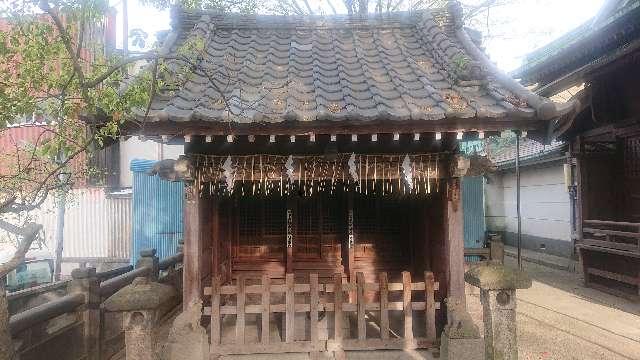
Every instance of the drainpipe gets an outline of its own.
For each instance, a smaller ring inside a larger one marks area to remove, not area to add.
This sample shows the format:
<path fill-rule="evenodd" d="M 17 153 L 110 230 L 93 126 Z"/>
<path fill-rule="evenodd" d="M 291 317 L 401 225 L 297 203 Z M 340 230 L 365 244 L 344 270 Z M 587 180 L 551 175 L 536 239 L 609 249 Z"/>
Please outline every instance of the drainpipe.
<path fill-rule="evenodd" d="M 518 268 L 522 270 L 521 245 L 521 197 L 520 174 L 520 135 L 521 135 L 520 131 L 516 131 L 516 156 L 515 160 L 516 182 L 516 196 L 517 218 L 517 260 Z"/>

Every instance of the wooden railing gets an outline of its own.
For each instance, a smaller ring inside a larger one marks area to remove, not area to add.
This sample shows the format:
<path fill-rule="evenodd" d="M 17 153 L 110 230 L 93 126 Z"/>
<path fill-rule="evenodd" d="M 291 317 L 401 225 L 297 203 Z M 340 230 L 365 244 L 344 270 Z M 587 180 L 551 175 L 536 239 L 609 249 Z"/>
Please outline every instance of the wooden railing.
<path fill-rule="evenodd" d="M 83 294 L 78 293 L 76 294 L 71 294 L 25 311 L 15 315 L 10 318 L 9 327 L 11 333 L 18 333 L 30 328 L 38 324 L 49 320 L 64 314 L 74 312 L 79 307 L 85 303 L 85 298 Z"/>
<path fill-rule="evenodd" d="M 114 277 L 105 281 L 100 284 L 99 291 L 101 296 L 106 298 L 112 295 L 120 289 L 129 284 L 137 277 L 147 277 L 152 270 L 150 267 L 142 267 L 122 274 Z"/>
<path fill-rule="evenodd" d="M 584 245 L 595 246 L 623 251 L 627 251 L 636 253 L 640 253 L 640 223 L 621 222 L 594 220 L 584 220 L 582 231 L 583 235 L 582 244 Z"/>
<path fill-rule="evenodd" d="M 577 246 L 583 270 L 585 285 L 619 296 L 629 298 L 636 302 L 640 297 L 640 223 L 606 221 L 598 220 L 584 220 L 582 230 L 582 241 Z"/>
<path fill-rule="evenodd" d="M 309 283 L 295 283 L 293 274 L 286 275 L 284 284 L 275 284 L 267 275 L 263 275 L 258 285 L 246 284 L 245 277 L 240 277 L 236 285 L 221 285 L 218 279 L 214 279 L 212 287 L 205 288 L 205 295 L 211 295 L 211 307 L 205 307 L 205 314 L 211 315 L 211 351 L 212 355 L 359 350 L 428 348 L 434 346 L 436 339 L 435 315 L 441 304 L 435 301 L 434 294 L 439 286 L 431 272 L 424 272 L 424 281 L 412 282 L 410 273 L 402 272 L 402 282 L 390 284 L 386 273 L 380 273 L 376 283 L 365 282 L 364 273 L 356 273 L 356 283 L 344 283 L 342 274 L 336 274 L 331 283 L 321 284 L 317 274 L 309 274 Z M 258 342 L 247 342 L 245 331 L 248 314 L 260 314 Z M 270 330 L 271 315 L 285 318 L 280 333 L 284 333 L 283 341 L 272 342 Z M 294 320 L 297 314 L 306 314 L 305 329 L 296 329 L 295 323 L 300 320 Z M 232 341 L 225 341 L 229 336 L 228 320 L 235 318 L 235 335 L 231 329 Z M 320 318 L 333 318 L 333 328 L 328 327 L 328 321 L 320 322 Z M 355 323 L 354 332 L 348 331 L 350 320 Z M 415 314 L 421 319 L 421 323 L 414 323 Z M 256 297 L 260 297 L 260 303 L 255 303 Z"/>
<path fill-rule="evenodd" d="M 70 280 L 65 280 L 38 286 L 13 292 L 7 294 L 7 298 L 9 310 L 9 315 L 14 315 L 29 309 L 46 301 L 45 299 L 58 298 L 65 295 Z"/>
<path fill-rule="evenodd" d="M 72 280 L 51 284 L 35 289 L 24 290 L 19 294 L 9 294 L 8 301 L 20 301 L 27 296 L 32 300 L 37 299 L 38 294 L 50 294 L 55 290 L 59 297 L 10 316 L 9 328 L 21 359 L 39 359 L 44 357 L 54 359 L 108 359 L 124 347 L 124 336 L 122 326 L 122 315 L 103 312 L 100 305 L 110 296 L 133 281 L 137 277 L 144 276 L 156 279 L 162 282 L 180 286 L 182 253 L 159 261 L 139 262 L 137 269 L 129 266 L 98 273 L 90 269 L 82 269 L 74 270 Z M 148 264 L 158 264 L 156 269 Z M 164 270 L 161 274 L 160 267 Z"/>
<path fill-rule="evenodd" d="M 464 248 L 464 254 L 465 258 L 470 257 L 479 257 L 481 261 L 486 261 L 490 260 L 497 261 L 503 263 L 504 261 L 504 245 L 500 237 L 495 240 L 489 241 L 489 247 L 483 248 Z"/>

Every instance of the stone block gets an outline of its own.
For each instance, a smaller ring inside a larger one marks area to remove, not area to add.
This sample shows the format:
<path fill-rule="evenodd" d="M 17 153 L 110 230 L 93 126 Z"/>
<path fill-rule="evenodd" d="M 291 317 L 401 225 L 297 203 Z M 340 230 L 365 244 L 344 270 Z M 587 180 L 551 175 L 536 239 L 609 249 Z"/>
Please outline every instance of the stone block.
<path fill-rule="evenodd" d="M 506 267 L 498 262 L 490 261 L 477 264 L 464 274 L 465 282 L 485 290 L 514 289 L 523 289 L 530 288 L 532 284 L 531 278 L 523 271 Z"/>

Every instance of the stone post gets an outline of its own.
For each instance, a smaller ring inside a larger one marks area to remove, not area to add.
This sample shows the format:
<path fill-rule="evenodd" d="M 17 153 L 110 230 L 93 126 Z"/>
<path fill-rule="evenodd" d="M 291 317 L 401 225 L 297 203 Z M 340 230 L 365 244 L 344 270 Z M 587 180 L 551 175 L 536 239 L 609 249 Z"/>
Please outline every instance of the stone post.
<path fill-rule="evenodd" d="M 85 303 L 80 309 L 84 327 L 84 344 L 86 355 L 88 360 L 99 360 L 101 355 L 100 338 L 101 325 L 100 306 L 101 301 L 100 290 L 100 283 L 96 273 L 96 269 L 91 267 L 87 268 L 75 268 L 71 273 L 72 279 L 68 286 L 68 294 L 81 293 L 85 295 Z"/>
<path fill-rule="evenodd" d="M 107 311 L 124 313 L 125 349 L 127 360 L 158 360 L 156 331 L 160 321 L 165 314 L 178 304 L 178 294 L 172 286 L 151 282 L 147 277 L 138 277 L 129 285 L 123 288 L 107 299 L 103 306 Z"/>
<path fill-rule="evenodd" d="M 465 275 L 465 281 L 472 285 L 480 288 L 480 297 L 483 308 L 483 314 L 485 333 L 484 339 L 485 345 L 485 360 L 518 360 L 516 313 L 516 289 L 523 289 L 531 287 L 532 283 L 527 274 L 520 270 L 507 268 L 498 262 L 488 262 L 471 268 Z"/>
<path fill-rule="evenodd" d="M 140 256 L 136 263 L 135 267 L 136 269 L 144 267 L 149 267 L 152 269 L 148 276 L 151 281 L 157 282 L 159 275 L 159 260 L 156 254 L 156 249 L 144 249 L 140 251 Z"/>
<path fill-rule="evenodd" d="M 504 264 L 504 242 L 503 244 L 502 239 L 499 235 L 490 239 L 490 259 L 494 261 L 496 261 L 502 264 Z"/>
<path fill-rule="evenodd" d="M 182 239 L 181 238 L 178 242 L 177 248 L 177 252 L 179 253 L 183 253 L 184 249 L 184 240 Z"/>

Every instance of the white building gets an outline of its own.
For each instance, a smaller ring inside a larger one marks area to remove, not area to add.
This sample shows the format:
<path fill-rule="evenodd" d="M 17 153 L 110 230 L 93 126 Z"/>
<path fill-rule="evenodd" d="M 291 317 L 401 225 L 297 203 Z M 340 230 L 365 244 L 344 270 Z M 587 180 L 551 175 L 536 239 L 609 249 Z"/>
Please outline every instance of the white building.
<path fill-rule="evenodd" d="M 528 249 L 570 258 L 573 254 L 572 227 L 572 200 L 564 179 L 564 165 L 566 161 L 565 146 L 561 143 L 554 143 L 546 146 L 529 139 L 523 139 L 521 146 L 521 213 L 522 247 Z M 485 188 L 485 216 L 488 231 L 502 234 L 505 244 L 517 247 L 516 177 L 515 172 L 515 147 L 510 147 L 500 153 L 488 155 L 498 166 L 498 171 L 487 176 Z"/>

